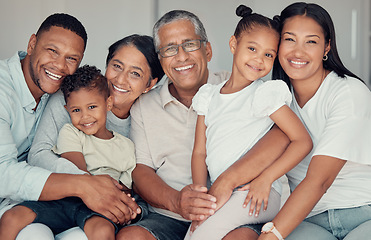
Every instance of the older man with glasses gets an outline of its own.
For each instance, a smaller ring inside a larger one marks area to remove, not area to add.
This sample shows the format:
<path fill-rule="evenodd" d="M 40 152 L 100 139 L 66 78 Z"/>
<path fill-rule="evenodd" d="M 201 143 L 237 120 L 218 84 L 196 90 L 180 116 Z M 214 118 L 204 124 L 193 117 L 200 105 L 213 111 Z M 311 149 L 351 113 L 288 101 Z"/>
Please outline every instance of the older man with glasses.
<path fill-rule="evenodd" d="M 217 84 L 229 78 L 229 72 L 209 73 L 207 65 L 212 57 L 211 45 L 208 41 L 205 29 L 197 16 L 189 12 L 180 10 L 176 10 L 166 13 L 155 25 L 153 31 L 154 42 L 162 66 L 166 75 L 165 81 L 163 85 L 140 97 L 131 109 L 132 124 L 131 137 L 136 147 L 137 166 L 133 173 L 134 189 L 148 202 L 150 209 L 148 216 L 139 222 L 124 228 L 118 234 L 116 239 L 151 239 L 172 240 L 183 239 L 188 229 L 191 220 L 202 220 L 213 214 L 217 209 L 227 201 L 235 187 L 250 181 L 279 156 L 288 143 L 286 137 L 279 130 L 271 131 L 250 154 L 245 155 L 243 160 L 230 167 L 213 185 L 209 191 L 206 187 L 192 184 L 191 171 L 191 160 L 197 116 L 191 105 L 193 97 L 201 86 L 207 82 Z M 275 134 L 274 138 L 282 136 L 282 144 L 278 144 L 268 153 L 262 153 L 261 149 L 272 143 L 272 139 L 269 135 Z"/>

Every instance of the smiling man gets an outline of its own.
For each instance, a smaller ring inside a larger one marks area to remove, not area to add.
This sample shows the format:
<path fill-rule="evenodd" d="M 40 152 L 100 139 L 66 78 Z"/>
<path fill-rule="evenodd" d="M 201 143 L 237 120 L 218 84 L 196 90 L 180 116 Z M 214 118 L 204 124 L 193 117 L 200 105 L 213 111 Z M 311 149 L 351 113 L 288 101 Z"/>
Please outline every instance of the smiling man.
<path fill-rule="evenodd" d="M 163 69 L 166 75 L 163 85 L 140 97 L 133 106 L 131 110 L 131 138 L 135 144 L 136 149 L 137 165 L 133 173 L 134 189 L 150 204 L 150 212 L 146 218 L 121 230 L 115 239 L 136 239 L 183 240 L 191 220 L 201 220 L 213 214 L 219 206 L 224 204 L 229 198 L 234 188 L 253 179 L 271 162 L 282 153 L 287 144 L 286 137 L 281 131 L 274 131 L 279 135 L 273 138 L 283 140 L 273 145 L 269 138 L 265 138 L 263 150 L 269 146 L 270 153 L 259 151 L 255 146 L 253 151 L 260 154 L 245 155 L 246 159 L 236 164 L 213 184 L 209 191 L 206 187 L 192 184 L 191 171 L 191 158 L 194 140 L 197 115 L 192 106 L 192 99 L 200 87 L 206 83 L 218 84 L 229 78 L 230 74 L 226 72 L 211 73 L 207 65 L 212 57 L 211 45 L 207 38 L 206 32 L 199 18 L 192 13 L 180 10 L 175 10 L 167 13 L 154 25 L 153 33 L 155 46 Z M 236 235 L 232 239 L 238 239 Z"/>
<path fill-rule="evenodd" d="M 0 142 L 0 216 L 8 209 L 18 202 L 26 200 L 55 200 L 70 196 L 80 197 L 85 203 L 90 208 L 114 220 L 119 221 L 122 214 L 120 210 L 123 203 L 129 198 L 123 193 L 118 188 L 110 178 L 98 176 L 56 174 L 41 168 L 31 166 L 26 162 L 29 150 L 49 96 L 57 91 L 65 77 L 75 72 L 83 57 L 87 39 L 87 35 L 84 27 L 75 17 L 62 13 L 52 15 L 45 19 L 37 32 L 30 37 L 27 48 L 27 52 L 17 52 L 12 58 L 0 61 L 0 131 L 2 135 Z M 18 235 L 17 240 L 24 239 L 55 239 L 50 230 L 42 226 L 32 227 L 32 223 Z"/>

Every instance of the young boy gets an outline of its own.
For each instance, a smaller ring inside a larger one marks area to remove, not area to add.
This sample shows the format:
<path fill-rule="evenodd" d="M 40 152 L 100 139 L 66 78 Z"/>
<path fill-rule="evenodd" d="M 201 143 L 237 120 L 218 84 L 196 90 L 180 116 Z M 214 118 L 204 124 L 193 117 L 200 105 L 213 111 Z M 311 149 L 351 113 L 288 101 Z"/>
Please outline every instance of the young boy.
<path fill-rule="evenodd" d="M 66 103 L 65 107 L 71 118 L 72 124 L 69 123 L 63 126 L 58 136 L 57 145 L 53 147 L 52 151 L 71 161 L 81 169 L 92 175 L 100 175 L 107 174 L 124 186 L 125 192 L 130 192 L 132 180 L 131 173 L 135 166 L 134 144 L 131 140 L 106 128 L 106 121 L 107 111 L 111 111 L 112 103 L 106 78 L 100 72 L 96 67 L 86 65 L 81 67 L 72 75 L 66 77 L 61 87 Z M 19 231 L 32 222 L 45 224 L 56 234 L 75 226 L 81 227 L 89 239 L 115 239 L 115 234 L 118 230 L 118 226 L 102 215 L 94 212 L 87 207 L 80 198 L 71 197 L 60 200 L 43 202 L 27 201 L 20 204 L 9 210 L 7 215 L 7 220 L 2 221 L 3 227 L 7 232 L 8 239 L 15 239 Z"/>

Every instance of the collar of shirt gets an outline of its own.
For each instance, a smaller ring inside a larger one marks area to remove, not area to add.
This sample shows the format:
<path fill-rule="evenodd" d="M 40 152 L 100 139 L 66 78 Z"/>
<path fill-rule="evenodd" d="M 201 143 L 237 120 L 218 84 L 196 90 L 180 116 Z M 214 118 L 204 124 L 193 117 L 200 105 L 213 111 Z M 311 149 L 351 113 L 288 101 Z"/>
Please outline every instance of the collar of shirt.
<path fill-rule="evenodd" d="M 12 78 L 12 81 L 14 81 L 15 91 L 19 93 L 19 98 L 21 101 L 23 108 L 28 112 L 32 113 L 37 105 L 37 104 L 29 89 L 25 80 L 21 65 L 21 60 L 22 60 L 26 57 L 27 53 L 23 51 L 19 51 L 11 58 L 10 58 L 8 63 L 10 72 L 12 76 L 17 76 L 16 78 Z M 41 99 L 40 103 L 44 102 L 49 98 L 49 94 L 44 94 Z"/>

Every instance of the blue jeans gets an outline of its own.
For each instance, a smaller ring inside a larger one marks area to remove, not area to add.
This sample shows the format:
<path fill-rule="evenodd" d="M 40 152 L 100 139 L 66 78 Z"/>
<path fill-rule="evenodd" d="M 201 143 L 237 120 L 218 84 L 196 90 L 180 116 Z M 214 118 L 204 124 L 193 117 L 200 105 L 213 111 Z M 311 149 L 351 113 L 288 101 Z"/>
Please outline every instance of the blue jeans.
<path fill-rule="evenodd" d="M 145 229 L 151 233 L 157 240 L 183 240 L 190 225 L 190 222 L 181 221 L 176 219 L 171 218 L 154 212 L 149 212 L 148 215 L 141 220 L 136 223 L 129 225 L 132 226 L 139 226 Z"/>
<path fill-rule="evenodd" d="M 118 226 L 110 220 L 102 215 L 94 212 L 87 207 L 80 198 L 74 197 L 69 197 L 58 200 L 50 201 L 26 201 L 19 204 L 20 205 L 27 207 L 35 212 L 37 216 L 33 222 L 34 223 L 41 223 L 47 226 L 51 229 L 54 234 L 58 234 L 73 227 L 78 226 L 83 230 L 86 220 L 93 216 L 98 216 L 102 217 L 106 219 L 113 224 L 117 233 Z"/>
<path fill-rule="evenodd" d="M 371 239 L 371 205 L 363 205 L 365 206 L 343 209 L 332 209 L 306 219 L 285 239 L 288 240 L 310 240 L 314 239 L 319 240 L 348 240 Z"/>

